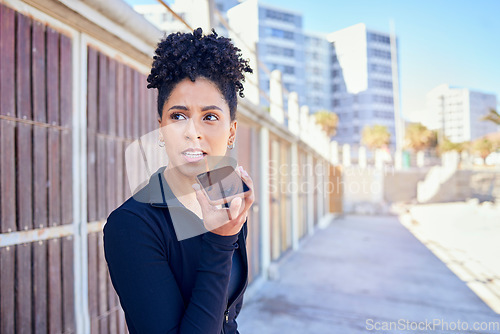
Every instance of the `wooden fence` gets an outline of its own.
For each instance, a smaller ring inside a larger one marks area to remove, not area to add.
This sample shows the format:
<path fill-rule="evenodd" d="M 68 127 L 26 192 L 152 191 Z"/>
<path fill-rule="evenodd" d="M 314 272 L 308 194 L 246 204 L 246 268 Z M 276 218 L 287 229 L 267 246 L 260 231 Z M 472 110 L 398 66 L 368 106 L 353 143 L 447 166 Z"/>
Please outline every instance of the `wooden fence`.
<path fill-rule="evenodd" d="M 17 0 L 11 0 L 8 5 L 0 2 L 0 323 L 0 333 L 127 333 L 125 318 L 110 280 L 103 252 L 102 228 L 108 215 L 131 195 L 125 165 L 125 148 L 139 138 L 157 128 L 155 91 L 146 89 L 146 76 L 150 65 L 130 57 L 74 26 Z M 291 135 L 282 136 L 283 130 L 271 132 L 268 143 L 261 130 L 267 126 L 253 117 L 258 112 L 242 105 L 235 150 L 230 153 L 248 170 L 259 189 L 249 219 L 252 225 L 248 238 L 250 283 L 265 275 L 267 262 L 278 259 L 293 247 L 296 242 L 312 232 L 318 219 L 328 211 L 328 203 L 333 201 L 317 191 L 292 194 L 279 188 L 294 181 L 289 173 L 272 173 L 270 169 L 293 164 Z M 297 150 L 297 161 L 300 166 L 328 163 L 303 142 Z M 300 183 L 320 183 L 315 175 L 302 172 L 297 177 Z M 261 165 L 269 166 L 271 179 L 261 174 Z M 269 156 L 262 156 L 259 147 L 268 146 Z M 297 206 L 293 207 L 293 196 L 297 196 Z M 297 227 L 291 223 L 295 219 Z"/>

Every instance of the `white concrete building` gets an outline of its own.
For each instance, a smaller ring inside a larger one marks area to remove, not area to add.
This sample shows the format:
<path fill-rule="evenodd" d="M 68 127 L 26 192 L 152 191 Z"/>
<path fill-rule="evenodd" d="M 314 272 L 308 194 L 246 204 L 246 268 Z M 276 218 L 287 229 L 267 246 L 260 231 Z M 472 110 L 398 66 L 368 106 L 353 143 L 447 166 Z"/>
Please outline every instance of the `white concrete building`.
<path fill-rule="evenodd" d="M 208 33 L 209 19 L 209 14 L 208 1 L 204 0 L 177 0 L 169 7 L 174 11 L 194 29 L 198 27 L 202 27 L 205 33 Z M 150 5 L 136 5 L 133 8 L 161 30 L 168 34 L 179 31 L 186 32 L 190 32 L 186 25 L 176 18 L 161 4 L 152 4 Z M 215 0 L 215 7 L 222 15 L 227 20 L 226 12 L 232 7 L 238 4 L 239 0 Z M 213 18 L 216 32 L 220 35 L 228 36 L 228 32 L 224 25 L 219 21 L 218 16 L 214 13 Z"/>
<path fill-rule="evenodd" d="M 309 107 L 311 112 L 313 113 L 319 110 L 332 110 L 331 105 L 331 67 L 330 69 L 332 52 L 331 45 L 328 41 L 325 34 L 309 32 L 304 32 L 305 58 L 305 104 Z"/>
<path fill-rule="evenodd" d="M 366 29 L 365 24 L 361 23 L 344 29 L 330 33 L 327 37 L 332 46 L 331 67 L 331 109 L 339 115 L 339 128 L 334 139 L 341 143 L 346 143 L 355 146 L 359 145 L 361 141 L 361 133 L 364 126 L 377 124 L 386 126 L 391 134 L 391 146 L 394 147 L 395 141 L 395 123 L 393 89 L 391 47 L 389 34 Z"/>
<path fill-rule="evenodd" d="M 253 63 L 257 65 L 257 60 L 253 53 L 255 51 L 260 62 L 271 71 L 277 69 L 281 71 L 283 86 L 289 92 L 297 92 L 299 96 L 299 104 L 304 104 L 305 89 L 304 70 L 304 47 L 302 27 L 302 13 L 269 5 L 256 0 L 247 0 L 230 9 L 227 14 L 230 25 L 234 31 L 230 36 L 243 51 L 244 58 L 253 58 Z M 259 66 L 259 70 L 255 77 L 260 87 L 268 96 L 270 84 L 270 76 L 263 67 Z M 262 106 L 269 106 L 269 100 L 261 94 L 259 98 Z M 284 105 L 286 110 L 287 102 L 285 98 Z"/>
<path fill-rule="evenodd" d="M 453 142 L 460 142 L 474 140 L 486 134 L 498 131 L 498 127 L 493 122 L 483 121 L 480 119 L 488 113 L 490 109 L 496 108 L 497 100 L 496 95 L 473 91 L 467 88 L 455 87 L 444 84 L 433 89 L 427 94 L 426 99 L 428 112 L 431 116 L 429 121 L 425 125 L 432 129 L 444 129 L 443 133 L 447 138 Z"/>

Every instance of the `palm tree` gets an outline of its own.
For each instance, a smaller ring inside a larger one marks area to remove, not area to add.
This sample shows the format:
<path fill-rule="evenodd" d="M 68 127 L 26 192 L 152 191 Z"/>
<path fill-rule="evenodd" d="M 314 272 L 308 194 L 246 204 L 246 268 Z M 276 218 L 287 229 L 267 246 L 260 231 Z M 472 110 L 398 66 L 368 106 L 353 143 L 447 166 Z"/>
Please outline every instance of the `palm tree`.
<path fill-rule="evenodd" d="M 406 129 L 405 136 L 405 146 L 411 149 L 416 152 L 424 150 L 431 147 L 435 147 L 437 142 L 437 135 L 435 131 L 432 131 L 420 123 L 414 123 L 409 125 Z"/>
<path fill-rule="evenodd" d="M 489 113 L 481 118 L 481 120 L 486 121 L 490 121 L 497 125 L 500 125 L 500 115 L 496 110 L 491 108 L 489 111 Z"/>
<path fill-rule="evenodd" d="M 313 114 L 314 115 L 317 125 L 318 123 L 330 138 L 336 134 L 339 119 L 336 113 L 326 110 L 320 110 Z"/>
<path fill-rule="evenodd" d="M 446 137 L 444 137 L 437 147 L 439 153 L 444 153 L 450 151 L 456 151 L 459 153 L 470 150 L 471 143 L 466 141 L 457 143 L 456 142 L 452 142 Z"/>
<path fill-rule="evenodd" d="M 386 126 L 380 125 L 375 125 L 371 126 L 364 126 L 362 133 L 362 143 L 370 149 L 376 149 L 386 147 L 389 145 L 390 139 L 390 134 Z"/>
<path fill-rule="evenodd" d="M 493 142 L 485 138 L 480 138 L 474 142 L 472 146 L 472 150 L 476 153 L 478 153 L 483 160 L 492 152 L 493 152 L 494 147 L 493 146 Z"/>

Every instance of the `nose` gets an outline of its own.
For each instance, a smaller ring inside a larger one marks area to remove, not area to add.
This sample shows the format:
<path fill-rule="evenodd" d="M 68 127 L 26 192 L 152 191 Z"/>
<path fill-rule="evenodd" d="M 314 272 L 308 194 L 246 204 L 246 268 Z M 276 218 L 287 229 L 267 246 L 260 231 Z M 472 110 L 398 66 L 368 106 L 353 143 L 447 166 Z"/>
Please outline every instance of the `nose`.
<path fill-rule="evenodd" d="M 185 137 L 188 138 L 192 139 L 195 138 L 201 139 L 201 134 L 198 130 L 200 127 L 196 125 L 196 122 L 194 118 L 190 118 L 187 123 L 185 130 Z"/>

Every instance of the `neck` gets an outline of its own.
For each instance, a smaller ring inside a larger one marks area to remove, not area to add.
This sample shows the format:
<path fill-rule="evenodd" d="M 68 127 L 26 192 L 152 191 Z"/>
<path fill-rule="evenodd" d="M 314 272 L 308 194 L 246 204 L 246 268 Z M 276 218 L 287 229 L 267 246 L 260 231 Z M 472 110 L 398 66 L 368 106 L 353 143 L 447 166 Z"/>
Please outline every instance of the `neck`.
<path fill-rule="evenodd" d="M 195 177 L 189 177 L 183 174 L 178 172 L 178 169 L 174 168 L 169 168 L 168 164 L 163 173 L 166 181 L 174 194 L 178 198 L 182 196 L 191 197 L 191 196 L 195 197 L 194 191 L 191 184 L 197 183 Z"/>

